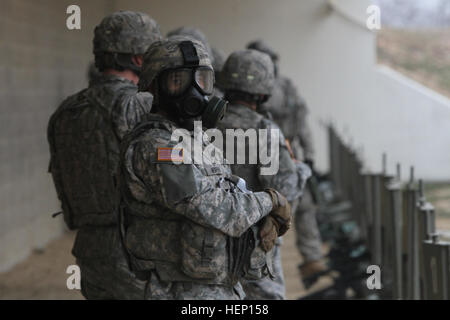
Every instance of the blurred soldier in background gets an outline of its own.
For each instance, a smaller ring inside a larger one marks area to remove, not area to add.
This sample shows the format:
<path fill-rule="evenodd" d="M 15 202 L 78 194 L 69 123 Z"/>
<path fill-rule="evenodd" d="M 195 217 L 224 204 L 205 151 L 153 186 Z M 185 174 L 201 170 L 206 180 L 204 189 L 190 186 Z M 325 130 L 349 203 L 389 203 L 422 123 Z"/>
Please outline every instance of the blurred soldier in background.
<path fill-rule="evenodd" d="M 225 58 L 225 54 L 221 50 L 214 47 L 212 47 L 213 60 L 212 63 L 215 74 L 215 92 L 214 92 L 216 96 L 222 97 L 224 96 L 223 91 L 223 90 L 220 86 L 222 73 L 221 72 L 226 59 Z"/>
<path fill-rule="evenodd" d="M 311 133 L 308 126 L 306 118 L 308 111 L 305 101 L 299 96 L 292 80 L 278 74 L 278 54 L 265 43 L 258 40 L 248 44 L 247 48 L 257 50 L 266 53 L 271 57 L 275 67 L 275 71 L 276 75 L 274 87 L 270 99 L 263 105 L 262 112 L 268 112 L 272 115 L 273 119 L 280 127 L 292 148 L 293 158 L 303 160 L 314 171 L 314 152 Z M 296 231 L 296 244 L 299 251 L 303 257 L 304 262 L 300 267 L 302 278 L 305 280 L 325 272 L 327 269 L 323 261 L 323 256 L 321 246 L 322 244 L 317 224 L 316 215 L 317 207 L 314 203 L 311 192 L 307 188 L 304 195 L 298 205 L 294 205 L 293 209 L 295 217 L 294 220 Z"/>
<path fill-rule="evenodd" d="M 278 142 L 280 146 L 278 154 L 271 154 L 271 158 L 278 157 L 279 163 L 279 169 L 275 174 L 265 175 L 260 169 L 265 166 L 259 160 L 254 164 L 249 164 L 250 152 L 248 146 L 237 146 L 233 159 L 229 159 L 233 173 L 243 178 L 247 181 L 249 189 L 258 192 L 273 187 L 286 197 L 288 201 L 292 202 L 301 196 L 307 177 L 308 166 L 303 166 L 307 171 L 302 171 L 301 164 L 296 164 L 291 158 L 283 135 L 276 124 L 255 111 L 267 100 L 271 93 L 274 82 L 274 67 L 270 58 L 267 54 L 253 50 L 244 50 L 232 53 L 225 63 L 222 73 L 222 86 L 225 91 L 225 97 L 230 103 L 226 114 L 220 122 L 219 127 L 225 135 L 225 140 L 234 139 L 234 132 L 231 136 L 226 129 L 254 130 L 260 134 L 260 129 L 267 129 L 267 146 L 258 144 L 258 150 L 271 150 L 270 145 Z M 283 273 L 281 262 L 281 238 L 279 238 L 275 247 L 274 256 L 274 280 L 268 278 L 252 281 L 243 281 L 244 289 L 248 299 L 285 299 L 285 289 Z M 248 156 L 245 164 L 239 164 L 236 157 L 242 153 Z M 279 130 L 279 141 L 271 141 L 271 130 Z"/>
<path fill-rule="evenodd" d="M 62 207 L 65 221 L 70 229 L 79 229 L 72 252 L 81 270 L 81 284 L 82 294 L 88 299 L 143 299 L 145 291 L 145 282 L 138 280 L 129 269 L 121 242 L 117 220 L 118 216 L 118 195 L 115 177 L 117 173 L 119 160 L 119 146 L 123 136 L 150 112 L 152 105 L 152 96 L 148 93 L 137 93 L 137 84 L 145 51 L 151 43 L 162 38 L 158 24 L 146 14 L 129 11 L 122 11 L 106 16 L 95 29 L 94 42 L 95 66 L 99 73 L 90 79 L 89 87 L 67 98 L 52 116 L 48 126 L 48 137 L 51 154 L 50 169 Z"/>
<path fill-rule="evenodd" d="M 132 268 L 141 278 L 148 281 L 147 299 L 242 299 L 244 295 L 239 281 L 244 277 L 259 278 L 267 274 L 270 264 L 268 252 L 274 247 L 276 238 L 286 232 L 290 223 L 290 208 L 286 199 L 272 188 L 265 192 L 247 193 L 239 187 L 242 179 L 232 175 L 229 165 L 224 165 L 222 153 L 203 138 L 202 127 L 213 128 L 225 112 L 226 102 L 213 95 L 214 74 L 207 50 L 200 42 L 188 37 L 173 37 L 153 44 L 145 55 L 142 75 L 139 82 L 139 91 L 150 91 L 154 96 L 154 105 L 151 116 L 131 132 L 124 140 L 121 147 L 121 167 L 120 184 L 124 198 L 122 226 L 123 237 Z M 214 151 L 201 154 L 202 159 L 198 159 L 190 146 L 197 143 Z M 202 121 L 199 127 L 196 121 Z"/>

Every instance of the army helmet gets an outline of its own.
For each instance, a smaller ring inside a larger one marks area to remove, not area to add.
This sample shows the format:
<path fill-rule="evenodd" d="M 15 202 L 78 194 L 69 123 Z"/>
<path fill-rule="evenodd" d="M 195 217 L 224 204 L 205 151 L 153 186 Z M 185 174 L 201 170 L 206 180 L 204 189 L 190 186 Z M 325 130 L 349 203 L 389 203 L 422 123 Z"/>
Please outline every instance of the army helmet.
<path fill-rule="evenodd" d="M 278 53 L 269 46 L 264 41 L 260 40 L 256 40 L 249 43 L 248 42 L 247 49 L 251 49 L 266 53 L 267 54 L 270 56 L 273 61 L 278 61 L 279 57 Z"/>
<path fill-rule="evenodd" d="M 221 73 L 221 84 L 224 90 L 235 90 L 253 94 L 270 95 L 274 84 L 274 66 L 271 59 L 267 54 L 254 50 L 240 50 L 232 53 L 228 58 L 225 63 Z"/>
<path fill-rule="evenodd" d="M 190 37 L 182 36 L 172 36 L 170 38 L 158 41 L 152 44 L 148 49 L 144 56 L 144 60 L 138 86 L 140 91 L 147 91 L 154 80 L 165 70 L 189 66 L 193 63 L 197 67 L 209 67 L 212 71 L 212 66 L 210 58 L 206 49 L 202 43 Z M 193 62 L 188 60 L 184 55 L 180 46 L 187 42 L 191 42 L 195 50 L 198 61 Z M 215 82 L 213 78 L 211 82 Z"/>
<path fill-rule="evenodd" d="M 208 40 L 206 36 L 200 29 L 193 27 L 188 26 L 184 26 L 179 28 L 178 28 L 169 32 L 168 31 L 167 37 L 180 36 L 185 36 L 190 37 L 202 43 L 206 50 L 209 56 L 211 61 L 213 61 L 214 57 L 213 58 L 213 53 Z"/>
<path fill-rule="evenodd" d="M 94 39 L 93 41 L 94 53 L 105 52 L 114 53 L 131 54 L 135 55 L 144 54 L 150 44 L 163 38 L 162 37 L 158 23 L 146 14 L 140 12 L 128 11 L 119 11 L 106 16 L 94 30 Z"/>
<path fill-rule="evenodd" d="M 216 73 L 221 71 L 225 62 L 225 54 L 221 50 L 214 47 L 211 48 L 212 52 L 213 59 L 212 63 L 214 70 Z"/>

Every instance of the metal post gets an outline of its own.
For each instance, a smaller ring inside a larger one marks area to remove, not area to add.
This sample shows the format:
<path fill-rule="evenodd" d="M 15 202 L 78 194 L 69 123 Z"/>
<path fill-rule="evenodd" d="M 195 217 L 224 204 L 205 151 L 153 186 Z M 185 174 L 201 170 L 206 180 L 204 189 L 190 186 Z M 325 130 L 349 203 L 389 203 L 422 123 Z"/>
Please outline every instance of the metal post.
<path fill-rule="evenodd" d="M 396 180 L 389 185 L 390 204 L 391 208 L 390 213 L 391 213 L 388 231 L 390 235 L 389 240 L 390 238 L 389 245 L 392 250 L 390 250 L 391 254 L 390 258 L 392 263 L 391 262 L 393 281 L 393 299 L 403 299 L 403 269 L 402 252 L 403 244 L 402 246 L 403 226 L 402 215 L 403 209 L 402 186 L 399 173 L 399 164 L 397 167 L 397 175 Z"/>
<path fill-rule="evenodd" d="M 433 234 L 430 239 L 423 242 L 423 254 L 424 262 L 423 266 L 424 276 L 424 290 L 426 299 L 439 300 L 450 300 L 450 243 L 448 242 L 439 241 L 438 234 Z"/>
<path fill-rule="evenodd" d="M 382 261 L 382 251 L 381 228 L 381 190 L 382 180 L 383 176 L 379 175 L 373 175 L 372 186 L 373 216 L 373 241 L 372 245 L 373 263 L 381 267 Z"/>
<path fill-rule="evenodd" d="M 418 217 L 419 221 L 418 228 L 419 266 L 421 297 L 424 299 L 428 299 L 426 290 L 425 289 L 425 275 L 426 263 L 423 250 L 423 242 L 431 240 L 432 235 L 436 233 L 435 228 L 435 223 L 434 221 L 435 217 L 434 208 L 432 204 L 425 201 L 425 197 L 423 196 L 421 201 L 419 201 L 419 213 Z M 422 183 L 421 192 L 423 195 L 423 185 Z"/>
<path fill-rule="evenodd" d="M 405 210 L 407 229 L 407 270 L 406 279 L 407 293 L 406 298 L 412 300 L 416 300 L 420 299 L 420 288 L 419 265 L 419 249 L 418 224 L 417 213 L 418 209 L 417 205 L 418 199 L 418 193 L 416 184 L 414 182 L 414 168 L 411 166 L 410 175 L 410 181 L 405 191 Z"/>

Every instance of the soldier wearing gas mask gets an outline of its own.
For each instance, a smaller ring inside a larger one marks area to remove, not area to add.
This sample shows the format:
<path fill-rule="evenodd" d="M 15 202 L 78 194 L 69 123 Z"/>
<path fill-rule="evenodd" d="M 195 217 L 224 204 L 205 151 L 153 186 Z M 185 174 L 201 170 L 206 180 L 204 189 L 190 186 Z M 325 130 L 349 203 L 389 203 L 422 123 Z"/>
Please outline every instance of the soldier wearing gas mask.
<path fill-rule="evenodd" d="M 226 140 L 235 138 L 226 133 L 228 129 L 256 130 L 260 135 L 263 129 L 267 129 L 267 146 L 260 144 L 258 139 L 258 149 L 270 149 L 270 144 L 279 143 L 279 154 L 271 154 L 271 158 L 277 157 L 279 164 L 278 170 L 272 174 L 264 174 L 262 169 L 264 165 L 258 157 L 257 163 L 253 164 L 247 159 L 245 164 L 239 164 L 237 159 L 226 159 L 233 163 L 231 167 L 233 173 L 245 179 L 249 188 L 254 191 L 262 191 L 269 187 L 277 190 L 286 197 L 288 201 L 293 202 L 301 196 L 307 179 L 309 175 L 309 167 L 294 163 L 290 156 L 284 137 L 277 125 L 257 112 L 258 108 L 269 98 L 274 84 L 274 66 L 269 56 L 264 53 L 254 50 L 243 50 L 232 53 L 225 62 L 222 72 L 222 86 L 225 90 L 225 98 L 230 101 L 227 113 L 219 124 L 219 127 L 225 135 Z M 274 249 L 274 279 L 267 278 L 243 281 L 243 286 L 248 299 L 285 299 L 285 289 L 281 258 L 281 238 L 279 238 Z M 279 134 L 279 141 L 271 141 L 270 130 L 276 130 Z M 242 153 L 249 154 L 248 146 L 243 147 L 239 146 L 236 154 Z"/>
<path fill-rule="evenodd" d="M 185 36 L 190 37 L 196 40 L 201 42 L 205 47 L 211 59 L 211 61 L 215 75 L 216 80 L 215 82 L 214 95 L 223 98 L 223 94 L 222 90 L 218 86 L 218 81 L 219 75 L 225 59 L 224 55 L 221 51 L 214 48 L 210 46 L 209 42 L 206 36 L 200 29 L 193 27 L 188 26 L 184 26 L 168 32 L 167 37 L 178 36 Z"/>
<path fill-rule="evenodd" d="M 268 101 L 264 104 L 260 110 L 264 114 L 269 113 L 280 127 L 292 147 L 292 154 L 295 159 L 302 160 L 314 170 L 314 151 L 311 132 L 307 120 L 308 109 L 304 100 L 298 93 L 296 88 L 291 79 L 277 73 L 279 57 L 278 54 L 263 41 L 258 40 L 248 44 L 247 48 L 257 50 L 268 54 L 271 58 L 275 66 L 276 76 L 272 95 Z M 316 218 L 317 205 L 314 203 L 311 191 L 307 188 L 304 195 L 301 200 L 293 205 L 293 209 L 295 218 L 294 221 L 296 232 L 296 245 L 305 262 L 300 267 L 300 271 L 303 279 L 311 282 L 318 276 L 327 271 L 327 268 L 323 260 L 322 248 L 322 244 Z"/>
<path fill-rule="evenodd" d="M 152 96 L 148 93 L 137 93 L 137 86 L 143 55 L 150 44 L 162 38 L 158 24 L 146 14 L 129 11 L 122 11 L 111 14 L 104 18 L 94 31 L 94 47 L 95 63 L 98 74 L 90 80 L 89 87 L 67 98 L 52 116 L 48 126 L 48 137 L 51 154 L 50 169 L 62 207 L 64 219 L 69 228 L 78 230 L 72 251 L 81 270 L 81 292 L 86 299 L 144 299 L 145 282 L 138 279 L 129 269 L 120 237 L 118 225 L 118 195 L 115 177 L 118 170 L 120 141 L 126 133 L 150 113 L 152 105 Z"/>
<path fill-rule="evenodd" d="M 202 127 L 209 128 L 215 126 L 225 112 L 226 102 L 216 97 L 210 97 L 214 84 L 214 75 L 208 54 L 201 42 L 185 37 L 173 37 L 151 45 L 144 58 L 143 69 L 139 83 L 139 90 L 154 94 L 154 105 L 151 116 L 128 134 L 121 146 L 121 172 L 119 182 L 122 192 L 122 237 L 128 254 L 131 268 L 142 280 L 147 281 L 147 299 L 241 299 L 245 297 L 239 281 L 244 277 L 259 278 L 271 273 L 270 252 L 278 236 L 286 232 L 290 224 L 290 206 L 282 195 L 273 190 L 265 192 L 247 193 L 239 187 L 240 178 L 232 175 L 229 166 L 223 163 L 222 153 L 199 134 L 203 133 Z M 203 153 L 201 158 L 194 162 L 195 154 L 189 147 L 196 143 L 215 152 Z M 195 126 L 196 119 L 202 121 L 202 126 Z M 266 224 L 277 226 L 273 228 L 259 227 Z"/>

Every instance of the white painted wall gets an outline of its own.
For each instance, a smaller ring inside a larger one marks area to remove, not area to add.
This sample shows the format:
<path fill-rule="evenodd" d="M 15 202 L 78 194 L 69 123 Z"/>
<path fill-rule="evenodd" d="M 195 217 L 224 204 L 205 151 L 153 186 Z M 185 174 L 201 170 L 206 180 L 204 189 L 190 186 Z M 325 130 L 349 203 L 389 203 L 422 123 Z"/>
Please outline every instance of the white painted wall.
<path fill-rule="evenodd" d="M 331 1 L 339 8 L 333 9 L 326 0 L 193 0 L 189 1 L 161 0 L 146 1 L 140 0 L 117 0 L 116 9 L 137 9 L 145 11 L 157 19 L 165 32 L 182 25 L 192 25 L 201 28 L 207 35 L 211 43 L 228 53 L 244 47 L 248 41 L 261 37 L 278 49 L 281 55 L 281 71 L 293 79 L 310 106 L 314 138 L 317 146 L 317 160 L 321 168 L 327 168 L 327 145 L 326 134 L 319 124 L 320 119 L 332 119 L 339 129 L 344 128 L 357 146 L 364 145 L 365 157 L 370 168 L 378 171 L 381 166 L 381 153 L 387 151 L 390 171 L 394 169 L 394 162 L 400 161 L 404 166 L 415 165 L 418 176 L 430 179 L 450 179 L 450 105 L 449 100 L 423 89 L 420 85 L 407 81 L 393 72 L 382 71 L 376 66 L 375 35 L 364 27 L 367 6 L 372 3 L 368 0 L 339 0 Z M 349 12 L 349 18 L 344 15 Z"/>

